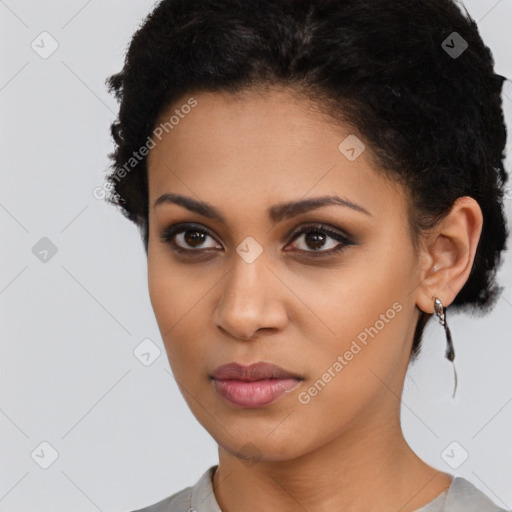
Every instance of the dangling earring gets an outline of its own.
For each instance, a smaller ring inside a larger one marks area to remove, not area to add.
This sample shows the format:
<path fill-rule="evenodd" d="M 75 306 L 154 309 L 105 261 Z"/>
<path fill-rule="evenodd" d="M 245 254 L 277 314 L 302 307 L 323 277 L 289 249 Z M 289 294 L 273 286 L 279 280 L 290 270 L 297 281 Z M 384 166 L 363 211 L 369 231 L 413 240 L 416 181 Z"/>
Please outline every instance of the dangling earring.
<path fill-rule="evenodd" d="M 446 318 L 446 308 L 444 308 L 440 299 L 434 296 L 434 309 L 435 313 L 445 330 L 447 341 L 447 347 L 445 356 L 448 360 L 452 362 L 454 371 L 454 377 L 455 383 L 452 398 L 455 396 L 457 385 L 457 375 L 454 362 L 455 354 L 451 335 L 450 330 L 447 325 Z"/>

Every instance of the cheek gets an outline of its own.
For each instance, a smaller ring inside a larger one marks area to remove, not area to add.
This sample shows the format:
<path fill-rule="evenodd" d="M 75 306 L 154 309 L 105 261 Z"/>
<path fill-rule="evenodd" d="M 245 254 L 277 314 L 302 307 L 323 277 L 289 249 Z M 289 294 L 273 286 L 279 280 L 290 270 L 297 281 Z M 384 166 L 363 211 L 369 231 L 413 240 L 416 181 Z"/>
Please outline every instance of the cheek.
<path fill-rule="evenodd" d="M 346 389 L 357 388 L 371 376 L 370 369 L 374 370 L 378 375 L 387 375 L 404 355 L 408 342 L 408 332 L 409 324 L 406 310 L 402 302 L 391 297 L 370 295 L 367 300 L 357 301 L 347 308 L 340 307 L 337 311 L 331 313 L 329 323 L 334 335 L 328 335 L 319 340 L 317 336 L 318 345 L 312 345 L 317 355 L 310 360 L 316 361 L 311 377 L 315 380 L 330 371 L 343 376 L 336 378 L 338 382 L 346 379 L 343 385 Z M 323 380 L 330 380 L 327 374 Z"/>
<path fill-rule="evenodd" d="M 196 366 L 201 350 L 200 343 L 205 337 L 205 333 L 200 331 L 204 328 L 204 321 L 211 313 L 205 312 L 206 296 L 216 283 L 215 279 L 210 270 L 209 277 L 203 271 L 195 271 L 187 267 L 177 265 L 165 249 L 148 251 L 148 289 L 151 304 L 168 357 L 171 368 L 179 374 L 182 367 L 190 368 Z"/>
<path fill-rule="evenodd" d="M 172 259 L 170 252 L 164 245 L 154 247 L 150 241 L 148 255 L 148 290 L 152 306 L 161 329 L 170 329 L 197 300 L 199 284 L 188 276 L 189 272 L 178 266 Z"/>
<path fill-rule="evenodd" d="M 183 290 L 188 290 L 189 288 L 185 286 L 183 274 L 174 270 L 169 261 L 169 258 L 165 256 L 161 250 L 150 250 L 148 254 L 148 290 L 151 304 L 162 338 L 167 350 L 171 348 L 168 340 L 173 338 L 179 327 L 180 319 L 184 318 L 187 310 L 185 307 L 189 301 L 184 296 Z"/>
<path fill-rule="evenodd" d="M 410 340 L 410 319 L 413 311 L 409 309 L 411 285 L 415 262 L 412 254 L 405 248 L 400 252 L 393 248 L 380 245 L 381 251 L 370 250 L 359 258 L 356 264 L 325 281 L 322 293 L 310 294 L 308 303 L 322 321 L 304 321 L 303 329 L 309 330 L 308 337 L 317 341 L 311 346 L 317 354 L 320 365 L 315 364 L 316 377 L 323 373 L 335 363 L 338 356 L 342 356 L 346 362 L 346 368 L 351 367 L 350 373 L 358 381 L 370 377 L 369 367 L 381 371 L 385 374 L 396 365 L 399 359 L 404 357 Z"/>
<path fill-rule="evenodd" d="M 164 265 L 161 262 L 161 258 L 153 252 L 149 252 L 148 257 L 148 290 L 151 304 L 161 331 L 167 321 L 166 317 L 171 313 L 174 302 L 169 292 L 170 288 L 168 284 L 169 277 Z"/>
<path fill-rule="evenodd" d="M 389 302 L 374 296 L 371 300 L 362 301 L 365 307 L 355 312 L 342 311 L 337 316 L 338 322 L 333 324 L 336 335 L 318 341 L 318 345 L 310 347 L 307 356 L 307 361 L 315 361 L 308 373 L 308 377 L 296 397 L 297 411 L 302 413 L 303 428 L 309 431 L 309 435 L 316 439 L 316 418 L 323 418 L 324 437 L 335 436 L 343 425 L 348 426 L 366 411 L 372 408 L 371 404 L 382 403 L 395 393 L 399 393 L 400 379 L 407 363 L 408 330 L 407 311 L 399 301 Z"/>

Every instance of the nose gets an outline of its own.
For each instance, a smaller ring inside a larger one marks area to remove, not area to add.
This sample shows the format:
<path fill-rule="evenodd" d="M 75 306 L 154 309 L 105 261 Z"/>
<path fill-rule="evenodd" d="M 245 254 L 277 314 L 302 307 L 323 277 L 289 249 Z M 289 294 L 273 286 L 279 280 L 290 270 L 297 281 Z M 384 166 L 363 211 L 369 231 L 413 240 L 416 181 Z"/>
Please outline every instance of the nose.
<path fill-rule="evenodd" d="M 221 282 L 221 293 L 214 312 L 214 322 L 220 330 L 234 338 L 246 341 L 253 339 L 258 331 L 267 330 L 272 332 L 284 329 L 288 319 L 284 297 L 286 287 L 269 267 L 262 253 L 253 263 L 248 263 L 237 255 L 232 268 Z"/>

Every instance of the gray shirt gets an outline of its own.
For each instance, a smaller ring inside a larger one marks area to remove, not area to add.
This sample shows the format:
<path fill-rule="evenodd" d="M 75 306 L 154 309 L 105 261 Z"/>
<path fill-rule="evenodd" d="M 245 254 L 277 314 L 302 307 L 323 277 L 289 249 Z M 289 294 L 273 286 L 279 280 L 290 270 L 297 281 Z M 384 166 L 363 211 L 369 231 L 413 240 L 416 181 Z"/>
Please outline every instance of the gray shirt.
<path fill-rule="evenodd" d="M 425 505 L 413 512 L 512 512 L 498 507 L 483 493 L 468 481 L 460 477 L 455 477 L 449 488 Z M 131 512 L 222 512 L 217 502 L 213 491 L 212 478 L 217 466 L 213 466 L 204 472 L 195 485 L 186 488 L 148 507 Z"/>

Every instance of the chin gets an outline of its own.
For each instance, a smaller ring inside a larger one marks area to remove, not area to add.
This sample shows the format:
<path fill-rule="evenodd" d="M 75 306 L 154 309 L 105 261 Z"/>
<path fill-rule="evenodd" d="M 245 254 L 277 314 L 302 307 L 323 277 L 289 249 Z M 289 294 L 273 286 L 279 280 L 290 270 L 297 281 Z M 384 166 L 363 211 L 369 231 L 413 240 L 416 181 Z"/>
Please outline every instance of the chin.
<path fill-rule="evenodd" d="M 213 437 L 221 449 L 238 458 L 248 466 L 254 465 L 258 462 L 284 462 L 289 461 L 306 454 L 315 448 L 312 446 L 300 445 L 296 442 L 283 430 L 280 438 L 272 439 L 274 433 L 266 434 L 266 430 L 260 430 L 258 434 L 252 434 L 248 433 L 238 436 L 230 430 L 231 435 L 227 434 L 220 437 Z"/>

